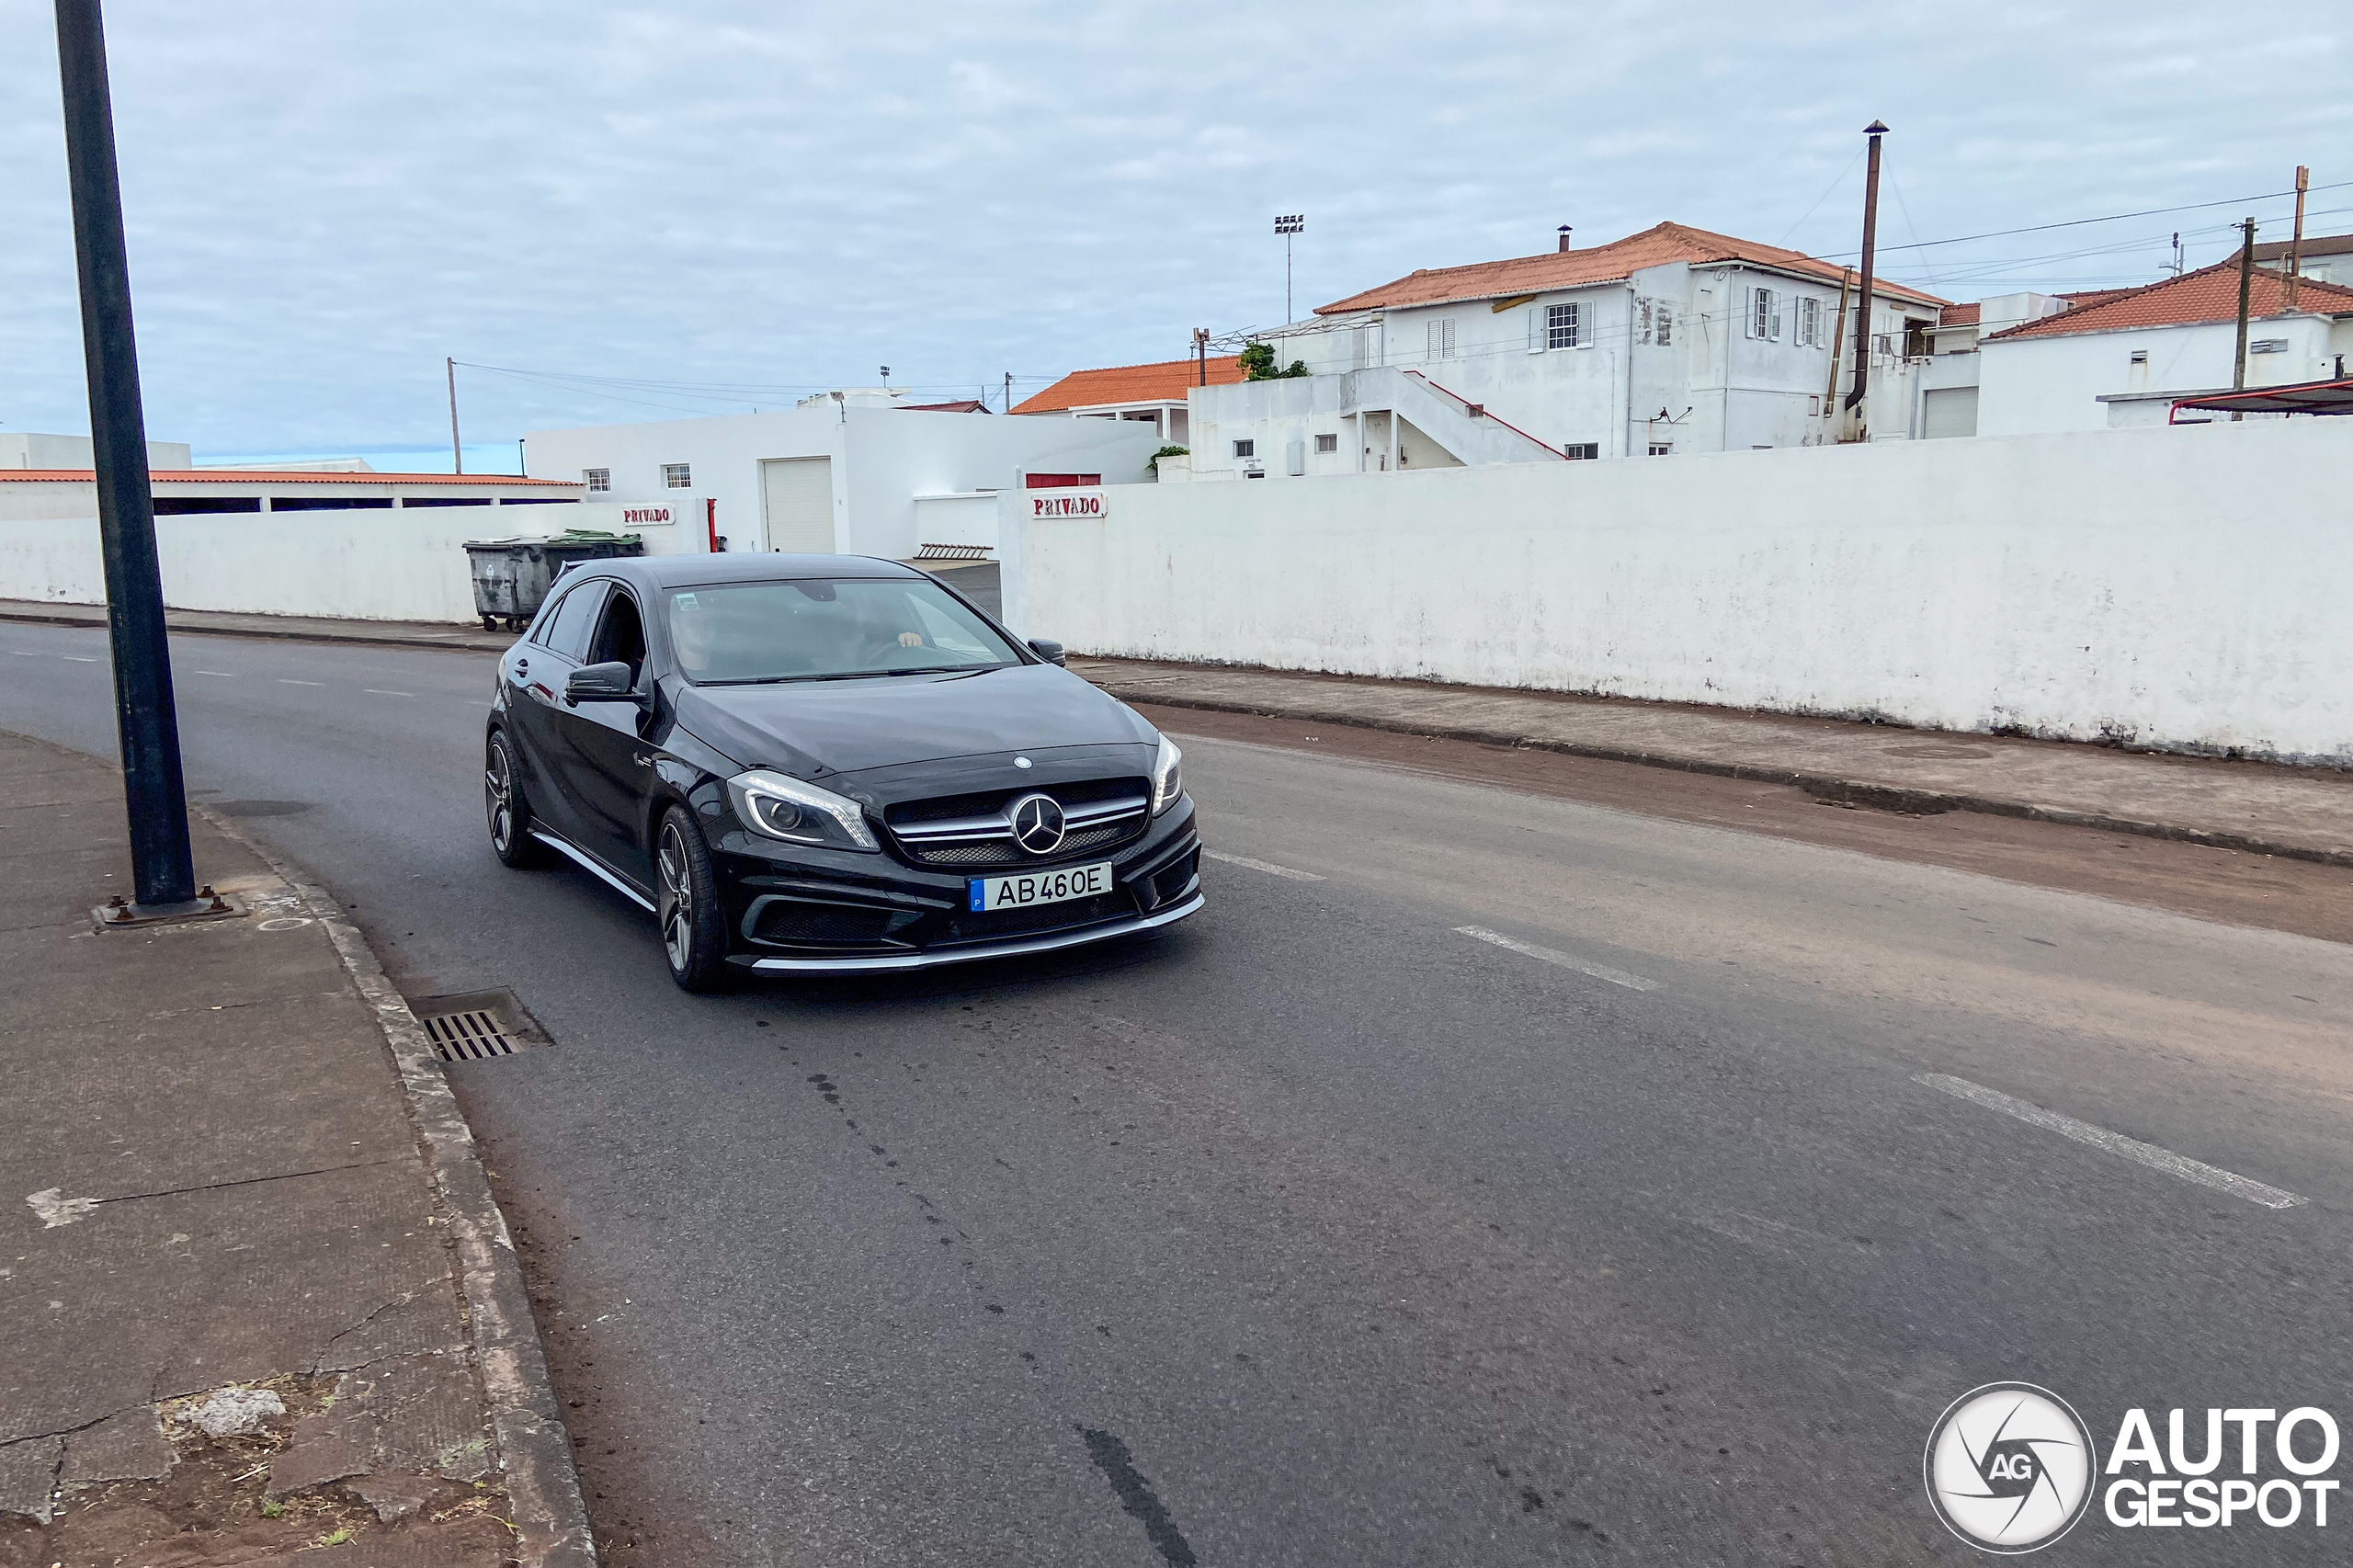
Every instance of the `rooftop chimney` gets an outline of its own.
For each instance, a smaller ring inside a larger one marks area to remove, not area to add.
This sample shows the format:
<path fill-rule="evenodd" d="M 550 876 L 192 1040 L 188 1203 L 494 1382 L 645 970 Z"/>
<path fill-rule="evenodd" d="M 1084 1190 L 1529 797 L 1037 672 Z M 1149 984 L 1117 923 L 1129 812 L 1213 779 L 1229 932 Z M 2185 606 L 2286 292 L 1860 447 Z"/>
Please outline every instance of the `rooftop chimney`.
<path fill-rule="evenodd" d="M 1558 250 L 1563 253 L 1570 251 L 1572 247 L 1571 242 L 1572 227 L 1568 225 L 1561 225 L 1558 230 Z"/>

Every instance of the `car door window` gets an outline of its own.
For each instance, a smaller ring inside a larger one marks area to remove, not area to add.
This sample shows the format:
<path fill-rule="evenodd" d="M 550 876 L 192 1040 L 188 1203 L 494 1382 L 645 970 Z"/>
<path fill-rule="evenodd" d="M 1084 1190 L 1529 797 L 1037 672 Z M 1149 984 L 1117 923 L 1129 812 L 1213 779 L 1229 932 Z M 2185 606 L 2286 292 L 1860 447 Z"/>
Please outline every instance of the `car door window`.
<path fill-rule="evenodd" d="M 556 607 L 542 641 L 551 653 L 579 663 L 586 651 L 589 636 L 608 585 L 603 581 L 593 581 L 570 590 Z"/>
<path fill-rule="evenodd" d="M 612 593 L 591 648 L 587 663 L 623 662 L 629 665 L 631 684 L 636 685 L 647 652 L 641 614 L 633 597 L 624 589 L 616 589 Z"/>

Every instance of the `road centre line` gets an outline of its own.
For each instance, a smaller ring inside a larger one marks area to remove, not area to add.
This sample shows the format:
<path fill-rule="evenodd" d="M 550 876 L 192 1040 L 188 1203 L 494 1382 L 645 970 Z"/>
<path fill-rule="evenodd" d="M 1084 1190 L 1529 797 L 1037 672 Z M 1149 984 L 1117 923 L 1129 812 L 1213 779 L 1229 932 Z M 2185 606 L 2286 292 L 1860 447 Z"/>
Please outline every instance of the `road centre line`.
<path fill-rule="evenodd" d="M 237 678 L 233 673 L 197 669 L 190 672 L 194 674 L 222 678 Z"/>
<path fill-rule="evenodd" d="M 1323 876 L 1245 857 L 1204 847 L 1202 853 L 1206 858 L 1219 862 L 1235 865 L 1279 877 L 1305 881 L 1320 881 L 1327 879 Z"/>
<path fill-rule="evenodd" d="M 276 680 L 278 684 L 289 684 L 308 687 L 320 687 L 324 685 L 322 682 L 279 677 Z"/>
<path fill-rule="evenodd" d="M 373 688 L 362 688 L 365 694 L 392 696 L 406 698 L 415 695 L 410 692 Z"/>
<path fill-rule="evenodd" d="M 66 662 L 74 662 L 94 663 L 99 661 L 94 656 L 58 655 Z"/>
<path fill-rule="evenodd" d="M 1662 983 L 1549 948 L 1522 941 L 1480 926 L 1463 926 L 1453 928 L 1457 932 L 1538 960 L 1567 968 L 1593 978 L 1645 993 L 1660 989 Z"/>
<path fill-rule="evenodd" d="M 2175 1176 L 2276 1210 L 2305 1204 L 2305 1198 L 2040 1107 L 1961 1078 L 1940 1074 L 1917 1074 L 1915 1081 Z"/>

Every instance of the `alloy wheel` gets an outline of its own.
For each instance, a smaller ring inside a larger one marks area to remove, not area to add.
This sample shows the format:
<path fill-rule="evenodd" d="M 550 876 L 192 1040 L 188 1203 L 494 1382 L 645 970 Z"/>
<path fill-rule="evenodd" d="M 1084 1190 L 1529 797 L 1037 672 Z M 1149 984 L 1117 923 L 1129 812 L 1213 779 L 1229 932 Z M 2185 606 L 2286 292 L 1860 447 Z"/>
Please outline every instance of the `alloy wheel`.
<path fill-rule="evenodd" d="M 667 956 L 674 971 L 684 973 L 691 965 L 693 955 L 693 893 L 688 859 L 682 835 L 675 823 L 665 823 L 662 831 L 658 858 L 660 888 L 659 922 Z"/>
<path fill-rule="evenodd" d="M 494 848 L 503 855 L 511 849 L 515 829 L 514 795 L 510 767 L 504 745 L 494 743 L 491 747 L 485 775 L 486 806 L 490 835 Z"/>

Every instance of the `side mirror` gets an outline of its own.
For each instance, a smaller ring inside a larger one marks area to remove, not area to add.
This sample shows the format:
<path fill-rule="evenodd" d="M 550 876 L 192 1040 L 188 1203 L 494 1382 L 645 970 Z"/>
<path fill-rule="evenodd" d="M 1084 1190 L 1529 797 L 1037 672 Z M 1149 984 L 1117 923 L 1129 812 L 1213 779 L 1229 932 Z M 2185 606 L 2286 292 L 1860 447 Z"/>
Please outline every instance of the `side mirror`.
<path fill-rule="evenodd" d="M 637 696 L 633 689 L 631 668 L 627 662 L 615 661 L 579 667 L 572 672 L 567 679 L 564 695 L 567 704 L 575 705 L 584 701 L 636 701 Z"/>
<path fill-rule="evenodd" d="M 1029 640 L 1028 646 L 1040 657 L 1058 666 L 1066 666 L 1064 648 L 1061 642 L 1051 640 L 1032 638 Z"/>

